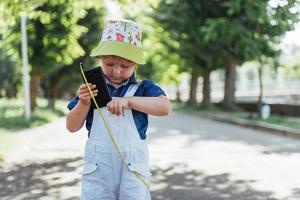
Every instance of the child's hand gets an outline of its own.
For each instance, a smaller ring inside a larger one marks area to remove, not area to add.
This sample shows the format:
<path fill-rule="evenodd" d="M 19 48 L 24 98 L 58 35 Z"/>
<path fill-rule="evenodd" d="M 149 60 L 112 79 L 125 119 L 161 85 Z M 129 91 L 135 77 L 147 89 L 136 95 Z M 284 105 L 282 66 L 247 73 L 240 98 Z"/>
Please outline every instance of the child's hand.
<path fill-rule="evenodd" d="M 129 99 L 128 97 L 126 98 L 115 98 L 110 101 L 107 105 L 108 110 L 113 114 L 116 114 L 118 116 L 123 115 L 124 117 L 124 109 L 130 108 L 129 107 Z"/>
<path fill-rule="evenodd" d="M 86 84 L 83 84 L 78 88 L 77 95 L 82 103 L 85 105 L 89 105 L 91 100 L 91 96 L 89 92 L 88 87 L 87 88 Z M 97 85 L 92 85 L 90 82 L 89 85 L 92 91 L 94 96 L 98 96 L 97 95 L 98 90 L 96 88 L 95 90 L 96 86 Z"/>

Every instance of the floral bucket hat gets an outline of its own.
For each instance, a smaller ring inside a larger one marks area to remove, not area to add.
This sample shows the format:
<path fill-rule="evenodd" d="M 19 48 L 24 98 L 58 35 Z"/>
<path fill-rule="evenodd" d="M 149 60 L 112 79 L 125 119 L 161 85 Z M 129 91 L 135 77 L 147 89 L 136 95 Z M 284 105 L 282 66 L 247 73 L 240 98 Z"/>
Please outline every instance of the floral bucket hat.
<path fill-rule="evenodd" d="M 94 57 L 106 55 L 114 55 L 119 56 L 132 61 L 138 64 L 145 64 L 145 59 L 143 54 L 143 50 L 141 42 L 142 33 L 140 29 L 135 22 L 128 20 L 108 20 L 105 25 L 104 28 L 101 39 L 97 47 L 93 49 L 90 56 Z"/>

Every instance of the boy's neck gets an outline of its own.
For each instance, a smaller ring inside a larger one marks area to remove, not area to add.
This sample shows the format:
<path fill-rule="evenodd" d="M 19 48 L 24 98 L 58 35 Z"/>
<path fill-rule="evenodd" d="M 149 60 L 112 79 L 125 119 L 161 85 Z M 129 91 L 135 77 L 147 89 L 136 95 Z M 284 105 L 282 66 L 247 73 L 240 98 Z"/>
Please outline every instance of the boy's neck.
<path fill-rule="evenodd" d="M 106 82 L 116 88 L 116 89 L 122 86 L 123 85 L 125 85 L 129 82 L 130 78 L 126 80 L 119 84 L 112 83 L 106 76 L 105 79 L 106 77 Z"/>
<path fill-rule="evenodd" d="M 116 88 L 116 89 L 124 85 L 128 84 L 132 77 L 132 76 L 136 76 L 134 74 L 134 72 L 131 77 L 130 77 L 126 80 L 119 84 L 115 84 L 110 81 L 106 75 L 105 76 L 106 82 Z M 137 81 L 135 79 L 134 77 L 134 81 Z"/>

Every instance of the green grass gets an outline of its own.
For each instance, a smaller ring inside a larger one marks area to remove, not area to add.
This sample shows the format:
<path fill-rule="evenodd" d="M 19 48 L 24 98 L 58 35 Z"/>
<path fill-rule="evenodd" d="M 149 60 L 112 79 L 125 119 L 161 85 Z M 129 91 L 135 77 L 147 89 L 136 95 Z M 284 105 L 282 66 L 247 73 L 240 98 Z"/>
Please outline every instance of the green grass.
<path fill-rule="evenodd" d="M 192 111 L 190 112 L 199 111 L 204 111 L 213 112 L 218 110 L 218 108 L 212 105 L 208 107 L 206 106 L 202 106 L 204 105 L 198 104 L 194 105 L 185 103 L 178 103 L 172 102 L 172 109 L 175 110 Z"/>
<path fill-rule="evenodd" d="M 25 120 L 24 115 L 24 110 L 22 101 L 18 99 L 0 99 L 0 132 L 11 130 L 27 128 L 35 127 L 52 121 L 59 116 L 65 115 L 66 111 L 65 106 L 66 108 L 66 103 L 62 101 L 57 101 L 56 109 L 51 109 L 47 107 L 47 101 L 43 99 L 38 99 L 38 106 L 31 116 L 30 120 Z"/>
<path fill-rule="evenodd" d="M 255 119 L 255 118 L 252 120 L 258 121 L 262 121 L 267 123 L 279 125 L 287 127 L 296 129 L 300 129 L 300 118 L 292 117 L 285 117 L 277 115 L 273 115 L 268 118 L 269 119 L 264 120 L 256 118 L 258 119 Z"/>
<path fill-rule="evenodd" d="M 22 99 L 0 99 L 0 163 L 3 158 L 1 155 L 11 147 L 19 142 L 16 132 L 21 129 L 35 127 L 40 126 L 46 123 L 48 123 L 56 119 L 57 117 L 65 115 L 67 111 L 66 108 L 67 102 L 58 100 L 56 103 L 55 109 L 51 109 L 47 107 L 47 100 L 43 99 L 38 99 L 37 102 L 38 106 L 32 114 L 30 120 L 25 120 L 24 113 L 24 107 Z"/>
<path fill-rule="evenodd" d="M 290 128 L 300 129 L 300 117 L 290 117 L 278 115 L 271 115 L 268 119 L 264 120 L 259 117 L 255 113 L 251 118 L 250 116 L 251 114 L 239 108 L 237 108 L 232 111 L 225 111 L 213 105 L 208 107 L 203 106 L 200 104 L 195 105 L 191 105 L 184 103 L 172 103 L 173 110 L 177 110 L 182 111 L 193 113 L 199 113 L 216 114 L 221 115 L 225 117 L 239 119 L 249 120 L 249 123 L 256 122 L 263 122 L 271 124 L 279 125 L 284 126 Z"/>

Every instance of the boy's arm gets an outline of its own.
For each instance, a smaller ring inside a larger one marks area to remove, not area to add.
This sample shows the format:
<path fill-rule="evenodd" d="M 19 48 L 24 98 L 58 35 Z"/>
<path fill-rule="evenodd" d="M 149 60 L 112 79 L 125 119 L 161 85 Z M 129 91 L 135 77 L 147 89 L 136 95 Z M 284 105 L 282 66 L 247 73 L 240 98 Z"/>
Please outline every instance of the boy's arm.
<path fill-rule="evenodd" d="M 116 98 L 112 99 L 107 105 L 108 110 L 113 114 L 115 114 L 119 116 L 123 113 L 123 109 L 131 108 L 141 112 L 156 116 L 161 116 L 168 115 L 171 111 L 171 105 L 167 97 L 163 96 L 155 97 L 146 97 L 132 96 L 134 97 Z"/>
<path fill-rule="evenodd" d="M 157 116 L 162 116 L 170 114 L 171 110 L 171 105 L 169 100 L 166 96 L 152 97 L 141 97 L 135 96 L 129 98 L 128 103 L 130 108 L 152 115 Z"/>
<path fill-rule="evenodd" d="M 78 95 L 79 100 L 74 108 L 67 114 L 66 121 L 66 125 L 67 129 L 71 132 L 75 132 L 79 130 L 83 125 L 90 108 L 91 102 L 91 97 L 87 87 L 85 84 L 81 84 L 77 92 L 77 97 Z M 98 90 L 96 89 L 96 85 L 91 85 L 90 83 L 90 86 L 92 90 L 94 96 L 98 96 L 97 95 Z"/>
<path fill-rule="evenodd" d="M 66 125 L 67 129 L 71 132 L 75 132 L 79 130 L 83 125 L 89 110 L 90 106 L 91 105 L 87 104 L 81 103 L 83 102 L 79 100 L 75 107 L 67 114 L 66 121 Z"/>

